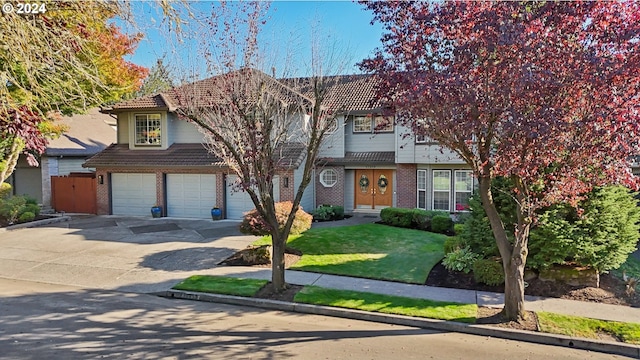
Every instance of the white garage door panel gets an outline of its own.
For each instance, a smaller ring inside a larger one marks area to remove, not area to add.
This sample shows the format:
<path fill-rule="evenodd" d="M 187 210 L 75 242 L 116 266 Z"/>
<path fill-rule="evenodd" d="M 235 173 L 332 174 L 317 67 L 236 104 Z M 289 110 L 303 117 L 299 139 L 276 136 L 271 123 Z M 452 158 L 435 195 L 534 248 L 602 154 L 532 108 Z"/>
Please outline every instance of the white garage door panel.
<path fill-rule="evenodd" d="M 144 216 L 150 216 L 150 209 L 156 202 L 156 174 L 130 173 L 111 173 L 112 199 L 112 214 L 117 215 Z"/>
<path fill-rule="evenodd" d="M 247 212 L 255 208 L 255 207 L 249 195 L 243 191 L 237 190 L 234 186 L 238 180 L 237 175 L 227 175 L 226 197 L 227 209 L 226 216 L 230 219 L 242 219 L 245 212 Z M 273 181 L 274 185 L 274 197 L 276 202 L 278 202 L 280 197 L 279 182 L 279 176 L 275 176 Z"/>
<path fill-rule="evenodd" d="M 167 174 L 167 216 L 193 218 L 211 218 L 211 208 L 216 205 L 216 190 L 215 175 L 211 174 Z"/>

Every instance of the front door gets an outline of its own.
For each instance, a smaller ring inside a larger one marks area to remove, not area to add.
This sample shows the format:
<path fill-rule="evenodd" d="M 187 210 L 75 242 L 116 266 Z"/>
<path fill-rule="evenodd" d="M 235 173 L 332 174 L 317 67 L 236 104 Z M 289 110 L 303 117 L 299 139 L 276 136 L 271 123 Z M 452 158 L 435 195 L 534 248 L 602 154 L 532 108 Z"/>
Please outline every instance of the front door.
<path fill-rule="evenodd" d="M 379 209 L 392 206 L 393 194 L 393 188 L 392 184 L 393 174 L 393 170 L 389 169 L 360 169 L 356 170 L 355 183 L 355 209 Z"/>

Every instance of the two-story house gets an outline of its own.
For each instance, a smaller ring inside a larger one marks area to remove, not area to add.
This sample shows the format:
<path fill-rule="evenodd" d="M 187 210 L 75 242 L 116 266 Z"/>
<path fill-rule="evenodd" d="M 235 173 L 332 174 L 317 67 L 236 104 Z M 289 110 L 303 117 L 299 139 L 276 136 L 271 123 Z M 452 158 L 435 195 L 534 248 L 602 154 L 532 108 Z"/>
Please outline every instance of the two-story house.
<path fill-rule="evenodd" d="M 374 100 L 375 79 L 368 75 L 342 76 L 331 88 L 331 103 L 326 105 L 338 112 L 336 125 L 327 136 L 320 153 L 313 181 L 306 190 L 301 205 L 308 211 L 322 204 L 343 205 L 346 211 L 374 211 L 388 206 L 442 210 L 452 212 L 464 210 L 473 188 L 472 172 L 457 156 L 425 138 L 418 138 L 408 133 L 408 129 L 395 125 L 392 117 L 381 115 L 386 112 Z M 171 93 L 163 93 L 119 103 L 103 111 L 117 116 L 118 126 L 117 142 L 87 161 L 84 166 L 96 168 L 97 174 L 98 214 L 108 214 L 149 216 L 150 207 L 155 204 L 163 206 L 167 216 L 205 218 L 209 216 L 211 207 L 215 205 L 223 209 L 227 218 L 237 219 L 254 207 L 248 196 L 234 188 L 236 178 L 216 156 L 207 152 L 202 143 L 202 136 L 194 125 L 178 118 Z M 274 188 L 276 200 L 291 200 L 300 181 L 302 154 L 293 147 L 287 154 L 291 165 L 276 177 Z M 306 83 L 297 79 L 279 79 L 287 91 L 297 91 L 304 96 L 305 89 L 290 85 Z"/>

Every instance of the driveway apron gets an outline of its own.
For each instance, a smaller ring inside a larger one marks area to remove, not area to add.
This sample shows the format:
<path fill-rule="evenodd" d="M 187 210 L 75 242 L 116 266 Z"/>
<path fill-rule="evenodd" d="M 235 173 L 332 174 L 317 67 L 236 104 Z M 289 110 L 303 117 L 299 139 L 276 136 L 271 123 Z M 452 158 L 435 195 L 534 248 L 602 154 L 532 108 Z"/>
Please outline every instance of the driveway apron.
<path fill-rule="evenodd" d="M 257 237 L 241 235 L 238 230 L 238 222 L 225 220 L 221 221 L 162 218 L 158 219 L 108 216 L 83 216 L 74 218 L 70 221 L 33 228 L 0 232 L 0 277 L 83 287 L 145 293 L 163 291 L 192 274 L 208 274 L 224 259 L 253 242 Z"/>

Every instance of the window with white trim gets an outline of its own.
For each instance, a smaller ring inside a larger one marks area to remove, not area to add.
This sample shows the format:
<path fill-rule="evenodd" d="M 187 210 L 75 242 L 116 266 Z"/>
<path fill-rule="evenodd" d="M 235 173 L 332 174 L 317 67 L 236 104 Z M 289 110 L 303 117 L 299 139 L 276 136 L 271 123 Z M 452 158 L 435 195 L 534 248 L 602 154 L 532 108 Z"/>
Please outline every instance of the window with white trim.
<path fill-rule="evenodd" d="M 469 207 L 469 199 L 473 192 L 473 172 L 470 170 L 456 170 L 454 178 L 455 180 L 454 186 L 455 194 L 455 211 L 468 211 Z"/>
<path fill-rule="evenodd" d="M 385 133 L 394 131 L 394 121 L 393 117 L 375 116 L 370 115 L 354 116 L 350 117 L 353 121 L 353 133 Z"/>
<path fill-rule="evenodd" d="M 433 170 L 433 183 L 432 209 L 435 210 L 450 211 L 451 180 L 451 170 Z"/>
<path fill-rule="evenodd" d="M 427 210 L 427 170 L 417 170 L 417 208 L 423 209 Z"/>
<path fill-rule="evenodd" d="M 325 187 L 333 187 L 338 181 L 338 176 L 337 172 L 333 169 L 325 169 L 320 173 L 319 178 L 321 184 Z"/>
<path fill-rule="evenodd" d="M 160 114 L 135 114 L 135 145 L 140 145 L 161 146 L 161 132 L 162 123 Z"/>
<path fill-rule="evenodd" d="M 360 133 L 370 133 L 372 130 L 372 125 L 371 118 L 369 118 L 365 116 L 354 116 L 353 119 L 353 132 Z"/>
<path fill-rule="evenodd" d="M 418 144 L 425 144 L 427 143 L 429 139 L 427 136 L 423 135 L 416 135 L 415 138 L 415 143 Z"/>

